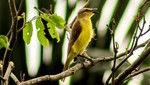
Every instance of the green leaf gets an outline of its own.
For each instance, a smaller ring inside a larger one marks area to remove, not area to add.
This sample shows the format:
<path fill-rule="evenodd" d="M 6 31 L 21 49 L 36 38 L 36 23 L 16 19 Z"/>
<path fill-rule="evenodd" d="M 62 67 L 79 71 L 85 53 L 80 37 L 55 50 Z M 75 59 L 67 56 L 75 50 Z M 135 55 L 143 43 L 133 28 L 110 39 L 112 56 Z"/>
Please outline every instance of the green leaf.
<path fill-rule="evenodd" d="M 25 25 L 25 26 L 23 30 L 23 40 L 28 44 L 29 44 L 31 40 L 32 34 L 33 29 L 32 24 L 31 22 L 27 22 Z"/>
<path fill-rule="evenodd" d="M 48 22 L 51 22 L 51 20 L 49 16 L 51 16 L 47 14 L 43 14 L 41 15 L 42 19 L 43 19 Z"/>
<path fill-rule="evenodd" d="M 51 15 L 46 14 L 42 14 L 41 16 L 43 20 L 44 19 L 46 22 L 47 20 L 47 28 L 50 28 L 48 30 L 50 35 L 53 39 L 56 38 L 57 40 L 57 44 L 60 40 L 60 38 L 58 33 L 57 32 L 55 27 L 63 28 L 65 26 L 63 26 L 65 23 L 65 21 L 60 17 L 55 14 Z M 57 22 L 57 20 L 58 20 L 58 21 Z"/>
<path fill-rule="evenodd" d="M 53 21 L 56 25 L 57 28 L 64 28 L 64 26 L 66 22 L 64 19 L 56 14 L 52 14 L 50 17 L 52 21 L 53 19 Z"/>
<path fill-rule="evenodd" d="M 0 49 L 4 47 L 9 50 L 10 50 L 9 46 L 8 39 L 6 36 L 2 35 L 0 35 Z"/>
<path fill-rule="evenodd" d="M 56 38 L 57 40 L 57 44 L 60 40 L 60 39 L 59 35 L 56 30 L 55 25 L 55 23 L 51 20 L 52 21 L 47 23 L 47 27 L 51 29 L 48 29 L 48 30 L 50 34 L 53 39 Z"/>
<path fill-rule="evenodd" d="M 40 17 L 38 17 L 36 21 L 37 35 L 39 41 L 43 47 L 45 47 L 49 46 L 49 42 L 47 38 L 46 39 L 44 30 L 45 28 L 42 22 Z"/>

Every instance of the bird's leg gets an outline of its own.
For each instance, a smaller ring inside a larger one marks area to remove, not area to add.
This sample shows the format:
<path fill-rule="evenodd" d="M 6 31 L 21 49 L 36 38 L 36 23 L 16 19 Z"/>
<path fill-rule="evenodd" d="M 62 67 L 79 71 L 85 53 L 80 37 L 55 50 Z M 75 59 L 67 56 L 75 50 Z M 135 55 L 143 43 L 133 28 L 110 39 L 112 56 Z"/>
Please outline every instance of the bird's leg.
<path fill-rule="evenodd" d="M 80 55 L 79 53 L 80 57 L 82 57 L 90 61 L 93 66 L 94 64 L 93 59 L 89 56 L 88 55 L 86 52 L 87 51 L 83 51 Z"/>
<path fill-rule="evenodd" d="M 81 60 L 81 57 L 80 59 L 81 55 L 78 55 L 73 59 L 76 60 L 83 65 L 83 68 L 85 68 L 85 66 L 83 62 L 83 60 Z"/>

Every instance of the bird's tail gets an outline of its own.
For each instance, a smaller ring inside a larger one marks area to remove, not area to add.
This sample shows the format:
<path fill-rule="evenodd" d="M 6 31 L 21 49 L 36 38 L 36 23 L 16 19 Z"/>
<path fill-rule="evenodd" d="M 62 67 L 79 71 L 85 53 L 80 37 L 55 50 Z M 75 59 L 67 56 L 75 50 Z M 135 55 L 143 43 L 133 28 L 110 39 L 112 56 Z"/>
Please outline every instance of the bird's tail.
<path fill-rule="evenodd" d="M 67 59 L 63 68 L 63 71 L 66 71 L 69 67 L 70 63 L 74 58 L 76 56 L 74 52 L 71 50 L 67 57 Z M 60 80 L 64 81 L 66 79 L 64 78 Z"/>

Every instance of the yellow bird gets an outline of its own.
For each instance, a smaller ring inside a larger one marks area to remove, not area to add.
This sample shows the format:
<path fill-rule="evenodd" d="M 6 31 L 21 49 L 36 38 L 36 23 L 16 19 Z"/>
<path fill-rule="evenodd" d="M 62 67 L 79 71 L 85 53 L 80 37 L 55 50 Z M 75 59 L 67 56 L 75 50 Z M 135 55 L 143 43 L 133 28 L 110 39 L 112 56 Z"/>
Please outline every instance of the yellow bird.
<path fill-rule="evenodd" d="M 82 55 L 89 43 L 93 37 L 94 33 L 93 32 L 91 18 L 95 12 L 96 13 L 97 13 L 97 9 L 95 8 L 84 8 L 80 9 L 75 20 L 74 19 L 74 23 L 72 25 L 71 29 L 69 42 L 68 49 L 68 54 L 67 59 L 64 66 L 63 71 L 67 70 L 69 66 L 71 61 L 79 54 Z"/>

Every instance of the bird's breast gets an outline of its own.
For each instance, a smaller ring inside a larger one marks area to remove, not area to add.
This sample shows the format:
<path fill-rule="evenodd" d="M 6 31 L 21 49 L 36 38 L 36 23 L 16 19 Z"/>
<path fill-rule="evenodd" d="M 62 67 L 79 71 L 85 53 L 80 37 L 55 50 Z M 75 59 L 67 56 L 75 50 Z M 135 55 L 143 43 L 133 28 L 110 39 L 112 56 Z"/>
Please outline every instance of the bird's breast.
<path fill-rule="evenodd" d="M 84 19 L 80 21 L 80 22 L 82 26 L 81 26 L 82 28 L 81 31 L 82 29 L 81 33 L 87 41 L 90 41 L 93 36 L 92 24 L 90 19 Z"/>

